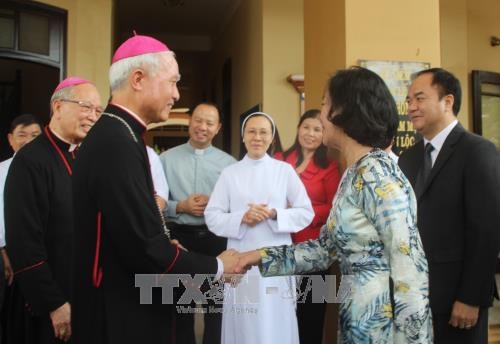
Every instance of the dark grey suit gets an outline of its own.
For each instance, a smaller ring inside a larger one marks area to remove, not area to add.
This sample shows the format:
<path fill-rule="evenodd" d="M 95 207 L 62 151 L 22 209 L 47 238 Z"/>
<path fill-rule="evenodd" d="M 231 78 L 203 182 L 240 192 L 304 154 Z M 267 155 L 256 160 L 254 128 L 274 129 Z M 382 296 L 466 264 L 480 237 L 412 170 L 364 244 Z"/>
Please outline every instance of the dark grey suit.
<path fill-rule="evenodd" d="M 454 301 L 458 300 L 469 305 L 480 306 L 483 310 L 482 319 L 487 318 L 487 307 L 491 306 L 493 298 L 497 291 L 494 276 L 500 240 L 500 184 L 496 148 L 492 143 L 479 136 L 467 131 L 458 123 L 446 139 L 439 153 L 428 178 L 417 196 L 418 204 L 418 226 L 429 265 L 430 299 L 431 307 L 435 320 L 436 343 L 454 342 L 477 343 L 475 332 L 484 332 L 484 328 L 487 324 L 480 324 L 473 330 L 457 330 L 447 325 Z M 423 139 L 405 152 L 399 159 L 399 165 L 414 187 L 423 161 L 424 148 Z M 456 332 L 458 339 L 449 340 L 439 340 L 447 330 Z"/>

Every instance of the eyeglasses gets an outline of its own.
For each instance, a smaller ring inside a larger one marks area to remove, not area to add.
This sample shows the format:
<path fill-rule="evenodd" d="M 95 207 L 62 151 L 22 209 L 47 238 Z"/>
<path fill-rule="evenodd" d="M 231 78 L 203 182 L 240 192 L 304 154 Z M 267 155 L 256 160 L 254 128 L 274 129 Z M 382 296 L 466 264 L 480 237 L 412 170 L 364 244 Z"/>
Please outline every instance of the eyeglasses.
<path fill-rule="evenodd" d="M 244 132 L 244 133 L 249 136 L 254 137 L 258 135 L 261 137 L 266 138 L 272 135 L 270 131 L 264 130 L 259 130 L 251 128 Z"/>
<path fill-rule="evenodd" d="M 103 110 L 101 107 L 97 107 L 89 103 L 82 101 L 73 100 L 69 99 L 60 99 L 60 101 L 64 102 L 68 102 L 76 104 L 80 107 L 83 113 L 88 114 L 92 113 L 94 111 L 97 116 L 99 116 L 102 114 Z"/>

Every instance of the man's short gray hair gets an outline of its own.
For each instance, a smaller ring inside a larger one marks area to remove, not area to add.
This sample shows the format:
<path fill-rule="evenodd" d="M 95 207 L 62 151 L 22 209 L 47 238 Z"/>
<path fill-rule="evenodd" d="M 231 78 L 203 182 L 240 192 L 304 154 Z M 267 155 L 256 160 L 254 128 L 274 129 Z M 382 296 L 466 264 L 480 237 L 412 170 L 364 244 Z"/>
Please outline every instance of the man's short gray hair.
<path fill-rule="evenodd" d="M 63 99 L 67 99 L 72 100 L 72 91 L 74 86 L 69 86 L 71 87 L 66 87 L 59 90 L 53 93 L 50 100 L 50 117 L 52 117 L 53 113 L 53 103 L 57 100 Z"/>
<path fill-rule="evenodd" d="M 50 104 L 52 104 L 55 100 L 64 99 L 71 99 L 72 93 L 71 93 L 74 86 L 69 86 L 71 87 L 66 87 L 59 90 L 53 93 L 52 97 L 51 95 Z"/>
<path fill-rule="evenodd" d="M 118 90 L 124 85 L 131 72 L 137 68 L 141 68 L 145 69 L 147 73 L 155 74 L 158 68 L 160 62 L 159 57 L 163 54 L 168 54 L 175 58 L 175 54 L 171 51 L 168 52 L 150 53 L 132 57 L 120 60 L 112 64 L 109 71 L 109 77 L 111 92 Z"/>

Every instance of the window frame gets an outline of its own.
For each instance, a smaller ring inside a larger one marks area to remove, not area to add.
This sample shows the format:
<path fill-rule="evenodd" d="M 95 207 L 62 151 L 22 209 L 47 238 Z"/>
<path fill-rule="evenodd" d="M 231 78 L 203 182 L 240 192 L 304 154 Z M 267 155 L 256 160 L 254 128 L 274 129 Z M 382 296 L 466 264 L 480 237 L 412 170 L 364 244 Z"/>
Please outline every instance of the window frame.
<path fill-rule="evenodd" d="M 60 72 L 60 78 L 62 79 L 66 72 L 66 43 L 67 21 L 67 11 L 59 8 L 44 4 L 29 2 L 9 0 L 3 0 L 0 5 L 1 8 L 14 11 L 14 48 L 0 48 L 0 57 L 16 59 L 42 64 L 53 67 L 58 68 Z M 49 21 L 49 55 L 40 54 L 19 49 L 20 23 L 20 19 L 21 13 L 26 13 L 48 17 Z"/>
<path fill-rule="evenodd" d="M 482 95 L 488 95 L 500 97 L 500 95 L 496 94 L 492 94 L 487 92 L 482 92 L 482 84 L 494 84 L 500 86 L 500 74 L 492 72 L 473 70 L 471 74 L 472 80 L 472 91 L 473 111 L 472 115 L 473 123 L 473 130 L 475 134 L 481 135 L 483 134 L 482 125 Z"/>

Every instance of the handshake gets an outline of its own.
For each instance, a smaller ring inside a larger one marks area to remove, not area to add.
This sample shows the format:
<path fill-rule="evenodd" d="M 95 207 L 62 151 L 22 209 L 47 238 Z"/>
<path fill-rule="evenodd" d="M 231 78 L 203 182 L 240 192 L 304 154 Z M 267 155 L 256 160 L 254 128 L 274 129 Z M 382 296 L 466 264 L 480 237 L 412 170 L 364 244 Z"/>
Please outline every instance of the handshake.
<path fill-rule="evenodd" d="M 222 261 L 224 269 L 224 275 L 243 275 L 253 266 L 259 265 L 261 262 L 261 255 L 259 251 L 255 250 L 241 253 L 233 249 L 230 249 L 223 252 L 217 257 Z"/>

